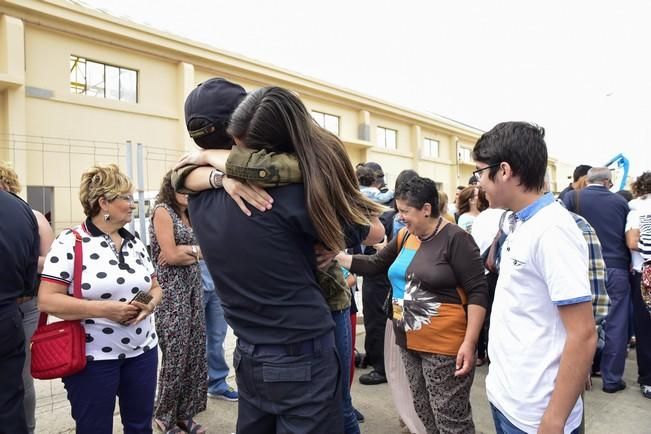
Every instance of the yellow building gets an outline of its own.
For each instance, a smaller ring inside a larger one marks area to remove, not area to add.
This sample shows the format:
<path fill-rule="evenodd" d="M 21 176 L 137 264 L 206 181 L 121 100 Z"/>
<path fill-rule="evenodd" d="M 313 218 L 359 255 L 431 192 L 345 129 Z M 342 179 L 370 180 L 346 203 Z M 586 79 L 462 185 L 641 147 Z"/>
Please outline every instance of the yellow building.
<path fill-rule="evenodd" d="M 57 230 L 78 222 L 82 216 L 77 199 L 79 174 L 93 163 L 115 162 L 126 169 L 128 149 L 142 142 L 144 190 L 157 190 L 164 173 L 181 154 L 194 148 L 184 125 L 183 104 L 186 96 L 197 84 L 211 77 L 220 76 L 241 84 L 248 90 L 271 84 L 285 87 L 297 92 L 320 124 L 338 135 L 344 143 L 353 162 L 376 161 L 384 167 L 389 185 L 402 169 L 413 169 L 436 180 L 450 196 L 457 185 L 466 185 L 474 167 L 469 152 L 482 131 L 448 119 L 420 113 L 204 45 L 165 33 L 63 0 L 6 0 L 0 4 L 0 160 L 11 161 L 26 188 L 22 193 L 35 208 L 49 214 Z M 556 184 L 555 160 L 550 160 L 555 188 Z"/>

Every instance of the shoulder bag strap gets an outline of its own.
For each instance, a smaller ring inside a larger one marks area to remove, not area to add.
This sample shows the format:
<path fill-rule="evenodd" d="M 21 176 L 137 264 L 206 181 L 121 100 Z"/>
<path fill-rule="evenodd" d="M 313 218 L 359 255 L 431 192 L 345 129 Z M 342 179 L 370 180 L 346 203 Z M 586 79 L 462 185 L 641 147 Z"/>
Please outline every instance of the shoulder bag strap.
<path fill-rule="evenodd" d="M 83 260 L 82 237 L 76 230 L 70 229 L 75 236 L 74 257 L 73 284 L 73 295 L 77 298 L 81 298 L 81 277 Z M 47 323 L 48 317 L 48 313 L 42 311 L 39 316 L 38 327 L 45 326 Z"/>
<path fill-rule="evenodd" d="M 400 252 L 401 251 L 410 235 L 410 234 L 406 228 L 401 228 L 398 234 L 398 237 L 400 241 L 398 243 L 398 252 Z"/>
<path fill-rule="evenodd" d="M 74 297 L 81 299 L 81 278 L 83 263 L 83 258 L 82 237 L 76 230 L 72 229 L 71 230 L 75 236 L 74 257 L 73 284 L 73 293 Z"/>

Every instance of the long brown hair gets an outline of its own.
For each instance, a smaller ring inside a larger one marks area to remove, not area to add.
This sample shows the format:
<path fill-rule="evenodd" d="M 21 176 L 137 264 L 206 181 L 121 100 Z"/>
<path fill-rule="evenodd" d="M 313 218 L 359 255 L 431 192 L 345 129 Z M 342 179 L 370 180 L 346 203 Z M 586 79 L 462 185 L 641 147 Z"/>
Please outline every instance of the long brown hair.
<path fill-rule="evenodd" d="M 241 141 L 249 148 L 296 154 L 303 177 L 306 195 L 306 207 L 320 239 L 326 247 L 332 250 L 339 250 L 345 247 L 342 225 L 354 224 L 369 225 L 369 216 L 379 214 L 384 208 L 364 197 L 358 189 L 358 184 L 353 167 L 342 143 L 335 135 L 318 126 L 300 99 L 290 91 L 279 87 L 265 87 L 252 92 L 246 97 L 232 115 L 228 131 L 232 136 Z"/>
<path fill-rule="evenodd" d="M 176 199 L 175 191 L 171 179 L 172 169 L 165 174 L 158 193 L 155 199 L 155 204 L 166 204 L 172 208 L 179 217 L 182 217 L 181 209 L 177 200 Z M 186 208 L 185 215 L 189 218 L 189 214 Z"/>
<path fill-rule="evenodd" d="M 484 191 L 480 188 L 475 186 L 469 186 L 462 190 L 459 195 L 457 201 L 457 212 L 459 216 L 471 210 L 471 206 L 470 201 L 475 198 L 475 193 L 477 193 L 477 207 L 479 212 L 481 212 L 488 208 L 489 204 Z"/>

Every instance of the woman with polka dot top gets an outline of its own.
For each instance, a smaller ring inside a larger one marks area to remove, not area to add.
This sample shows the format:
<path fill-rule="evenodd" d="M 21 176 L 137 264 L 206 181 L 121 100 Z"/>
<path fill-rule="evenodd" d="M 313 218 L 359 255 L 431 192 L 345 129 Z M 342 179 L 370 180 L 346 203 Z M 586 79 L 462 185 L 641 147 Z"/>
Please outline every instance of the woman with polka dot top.
<path fill-rule="evenodd" d="M 155 422 L 164 433 L 182 433 L 203 434 L 206 430 L 192 418 L 207 407 L 207 380 L 206 329 L 203 302 L 203 286 L 198 262 L 201 256 L 187 210 L 188 204 L 187 195 L 174 192 L 171 181 L 171 171 L 165 175 L 157 197 L 150 228 L 151 250 L 164 296 L 156 314 L 156 329 L 159 333 L 162 358 L 160 375 L 158 381 L 158 394 L 155 407 Z"/>
<path fill-rule="evenodd" d="M 114 164 L 105 167 L 95 166 L 81 176 L 80 199 L 87 220 L 73 229 L 82 236 L 83 262 L 81 277 L 82 299 L 73 297 L 74 256 L 75 235 L 71 230 L 64 230 L 53 243 L 44 265 L 39 292 L 39 310 L 66 320 L 81 320 L 86 332 L 87 367 L 79 373 L 63 378 L 78 434 L 109 434 L 113 432 L 113 415 L 116 396 L 119 396 L 120 412 L 125 433 L 151 433 L 157 370 L 157 339 L 152 313 L 161 300 L 162 294 L 149 256 L 143 243 L 125 229 L 124 225 L 131 221 L 134 207 L 132 182 Z M 132 300 L 140 290 L 153 297 L 147 305 Z"/>

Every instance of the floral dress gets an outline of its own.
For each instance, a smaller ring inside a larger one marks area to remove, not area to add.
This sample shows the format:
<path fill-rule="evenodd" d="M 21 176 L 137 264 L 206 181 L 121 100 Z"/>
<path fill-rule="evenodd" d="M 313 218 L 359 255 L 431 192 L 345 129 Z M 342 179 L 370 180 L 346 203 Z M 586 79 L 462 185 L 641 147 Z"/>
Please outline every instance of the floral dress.
<path fill-rule="evenodd" d="M 203 305 L 203 290 L 199 265 L 195 264 L 185 266 L 173 265 L 158 266 L 158 260 L 161 250 L 154 231 L 153 217 L 150 232 L 152 261 L 156 264 L 158 280 L 163 292 L 162 301 L 156 310 L 155 319 L 159 342 L 163 357 L 158 382 L 158 393 L 154 415 L 159 420 L 170 426 L 181 420 L 186 420 L 206 409 L 207 393 L 206 327 Z M 192 228 L 184 224 L 181 219 L 171 207 L 165 204 L 158 204 L 155 209 L 162 208 L 166 209 L 172 218 L 176 245 L 196 245 L 197 242 Z"/>

